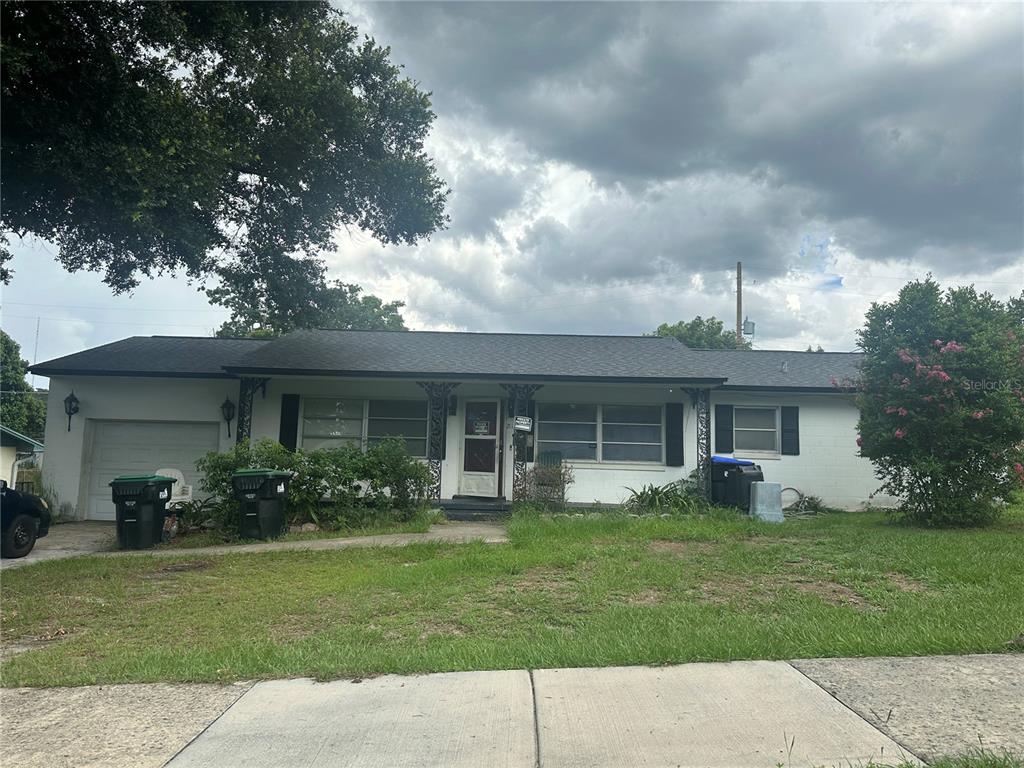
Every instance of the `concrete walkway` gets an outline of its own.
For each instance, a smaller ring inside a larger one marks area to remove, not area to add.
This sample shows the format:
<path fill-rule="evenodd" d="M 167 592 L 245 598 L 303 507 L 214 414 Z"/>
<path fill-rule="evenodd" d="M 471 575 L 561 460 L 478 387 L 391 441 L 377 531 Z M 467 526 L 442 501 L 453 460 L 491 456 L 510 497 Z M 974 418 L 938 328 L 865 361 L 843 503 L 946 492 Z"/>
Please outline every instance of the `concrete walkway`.
<path fill-rule="evenodd" d="M 958 753 L 982 743 L 987 749 L 1023 754 L 1024 655 L 881 659 L 825 659 L 791 662 L 749 661 L 652 667 L 465 672 L 320 683 L 302 679 L 231 685 L 125 685 L 62 689 L 0 689 L 0 756 L 5 764 L 24 766 L 124 766 L 190 768 L 358 766 L 362 768 L 506 767 L 511 768 L 706 766 L 753 768 L 862 765 L 871 758 L 884 765 Z"/>
<path fill-rule="evenodd" d="M 34 548 L 26 557 L 15 559 L 0 559 L 0 570 L 21 567 L 45 560 L 60 559 L 109 551 L 116 546 L 115 524 L 111 522 L 85 521 L 52 524 L 47 536 L 38 539 Z"/>
<path fill-rule="evenodd" d="M 116 538 L 113 523 L 95 522 L 66 523 L 53 526 L 48 536 L 40 539 L 31 553 L 24 558 L 0 561 L 0 568 L 6 569 L 20 567 L 45 560 L 58 559 L 84 555 L 123 556 L 155 555 L 164 556 L 219 555 L 223 554 L 307 550 L 330 550 L 357 547 L 392 547 L 427 542 L 467 543 L 473 541 L 482 541 L 486 543 L 503 543 L 508 541 L 505 526 L 499 522 L 450 522 L 432 526 L 426 533 L 407 533 L 291 541 L 276 541 L 194 548 L 177 548 L 130 551 L 115 550 Z"/>

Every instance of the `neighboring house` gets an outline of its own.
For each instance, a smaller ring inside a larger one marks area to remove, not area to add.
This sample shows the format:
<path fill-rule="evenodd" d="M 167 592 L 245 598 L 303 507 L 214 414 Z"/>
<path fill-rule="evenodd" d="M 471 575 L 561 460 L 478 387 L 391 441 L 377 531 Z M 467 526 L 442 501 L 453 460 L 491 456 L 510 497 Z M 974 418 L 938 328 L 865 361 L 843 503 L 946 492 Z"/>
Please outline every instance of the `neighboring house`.
<path fill-rule="evenodd" d="M 692 350 L 671 338 L 606 336 L 310 330 L 270 340 L 175 337 L 134 337 L 33 366 L 32 372 L 50 377 L 45 482 L 83 518 L 112 519 L 114 512 L 107 483 L 115 476 L 177 466 L 196 485 L 194 461 L 208 451 L 228 449 L 238 438 L 274 438 L 289 448 L 309 449 L 347 444 L 369 445 L 387 435 L 402 435 L 411 454 L 427 460 L 433 477 L 432 496 L 443 500 L 458 496 L 515 499 L 525 471 L 541 454 L 571 462 L 576 473 L 570 501 L 616 503 L 626 496 L 625 487 L 676 481 L 705 466 L 711 452 L 754 459 L 763 466 L 766 478 L 822 497 L 827 503 L 851 509 L 862 505 L 877 486 L 870 463 L 856 454 L 856 410 L 851 393 L 832 384 L 855 377 L 859 355 L 842 353 Z M 513 416 L 532 416 L 533 430 L 514 451 Z M 68 422 L 61 401 L 74 391 L 80 409 Z M 228 399 L 236 408 L 235 423 L 224 423 L 221 405 Z"/>
<path fill-rule="evenodd" d="M 16 463 L 23 459 L 31 458 L 36 454 L 43 452 L 44 446 L 36 440 L 4 426 L 0 426 L 0 478 L 7 482 L 10 487 L 14 488 L 16 483 Z"/>

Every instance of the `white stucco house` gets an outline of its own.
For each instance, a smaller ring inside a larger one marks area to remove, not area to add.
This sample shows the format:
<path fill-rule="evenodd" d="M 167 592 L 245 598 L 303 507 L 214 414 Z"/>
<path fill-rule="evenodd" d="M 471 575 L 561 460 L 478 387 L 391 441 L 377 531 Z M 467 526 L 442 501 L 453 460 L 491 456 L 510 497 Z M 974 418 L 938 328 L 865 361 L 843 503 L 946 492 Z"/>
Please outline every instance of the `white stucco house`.
<path fill-rule="evenodd" d="M 856 375 L 858 354 L 690 349 L 671 338 L 615 336 L 308 330 L 269 340 L 174 337 L 133 337 L 32 366 L 33 373 L 50 377 L 44 481 L 79 519 L 113 519 L 108 483 L 113 477 L 175 466 L 195 486 L 195 461 L 208 451 L 223 450 L 241 438 L 273 438 L 292 450 L 353 443 L 367 445 L 387 435 L 402 435 L 411 453 L 430 464 L 435 499 L 515 500 L 523 472 L 541 455 L 560 457 L 575 467 L 570 501 L 619 503 L 627 487 L 678 480 L 706 466 L 711 453 L 751 459 L 762 465 L 766 479 L 819 496 L 834 507 L 855 508 L 865 503 L 877 485 L 870 463 L 856 454 L 856 410 L 851 393 L 832 384 Z M 531 416 L 531 431 L 515 441 L 515 416 Z M 73 391 L 79 410 L 69 417 L 62 403 Z"/>
<path fill-rule="evenodd" d="M 37 441 L 23 434 L 0 424 L 0 479 L 4 480 L 10 487 L 15 487 L 17 479 L 17 468 L 21 464 L 35 458 L 44 451 L 44 446 Z"/>

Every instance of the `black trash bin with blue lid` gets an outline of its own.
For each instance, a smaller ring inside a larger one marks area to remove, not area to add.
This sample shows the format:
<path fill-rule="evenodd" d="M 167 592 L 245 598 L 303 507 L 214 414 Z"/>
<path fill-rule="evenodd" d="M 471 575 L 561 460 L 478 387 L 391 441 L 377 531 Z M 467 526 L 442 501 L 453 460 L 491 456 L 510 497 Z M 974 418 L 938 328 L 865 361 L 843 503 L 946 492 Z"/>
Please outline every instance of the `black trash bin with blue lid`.
<path fill-rule="evenodd" d="M 262 539 L 275 538 L 283 533 L 285 520 L 284 509 L 292 473 L 279 470 L 263 468 L 237 470 L 231 478 L 235 497 L 240 503 L 240 535 L 244 538 Z"/>
<path fill-rule="evenodd" d="M 116 512 L 116 525 L 117 541 L 119 549 L 148 549 L 162 542 L 167 503 L 170 499 L 175 478 L 152 474 L 119 476 L 109 483 Z"/>
<path fill-rule="evenodd" d="M 749 509 L 750 486 L 752 482 L 764 480 L 762 469 L 751 460 L 716 455 L 711 458 L 712 501 L 729 506 L 736 506 L 745 510 Z"/>

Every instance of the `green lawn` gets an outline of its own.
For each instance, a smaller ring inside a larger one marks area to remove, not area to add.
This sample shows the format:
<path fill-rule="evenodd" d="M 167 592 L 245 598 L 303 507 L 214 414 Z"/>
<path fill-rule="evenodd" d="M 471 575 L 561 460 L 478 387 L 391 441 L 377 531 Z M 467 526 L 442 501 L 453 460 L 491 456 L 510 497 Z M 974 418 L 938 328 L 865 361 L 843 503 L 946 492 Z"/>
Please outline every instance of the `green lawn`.
<path fill-rule="evenodd" d="M 48 685 L 140 681 L 215 681 L 309 675 L 321 678 L 468 669 L 618 665 L 757 658 L 1004 652 L 1024 645 L 1024 509 L 1017 508 L 1001 525 L 985 530 L 920 530 L 887 523 L 881 513 L 837 514 L 771 526 L 736 517 L 690 519 L 572 518 L 512 520 L 508 545 L 417 545 L 403 548 L 172 557 L 87 558 L 47 562 L 3 573 L 0 589 L 4 644 L 54 638 L 37 649 L 11 657 L 2 667 L 3 685 Z"/>

